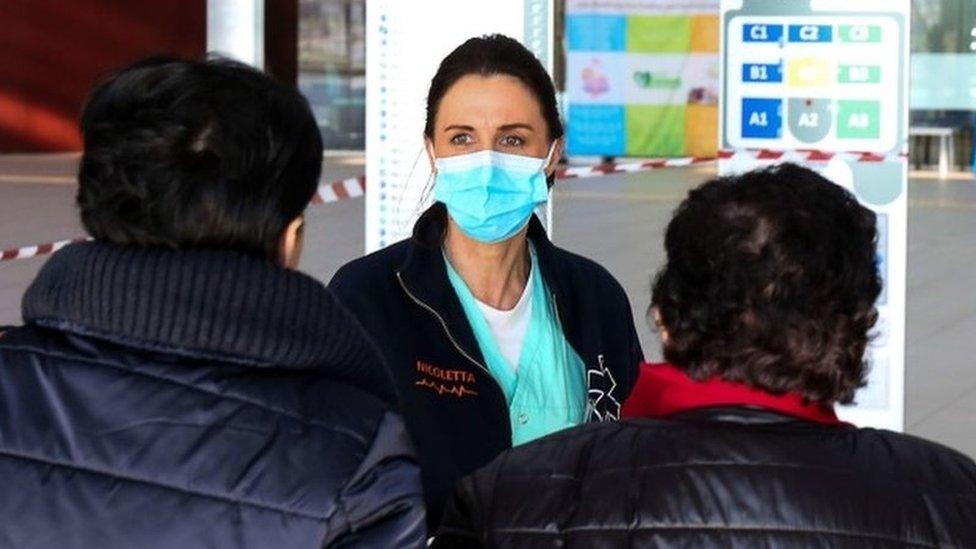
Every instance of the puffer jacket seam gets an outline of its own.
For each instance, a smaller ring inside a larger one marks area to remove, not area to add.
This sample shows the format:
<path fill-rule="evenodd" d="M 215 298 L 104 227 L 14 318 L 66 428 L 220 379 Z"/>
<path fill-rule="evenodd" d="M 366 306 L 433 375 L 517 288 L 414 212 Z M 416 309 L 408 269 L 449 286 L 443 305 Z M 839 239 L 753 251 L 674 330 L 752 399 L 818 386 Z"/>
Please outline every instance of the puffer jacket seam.
<path fill-rule="evenodd" d="M 358 433 L 333 425 L 325 424 L 286 410 L 236 394 L 218 391 L 212 391 L 195 385 L 184 383 L 168 377 L 130 369 L 106 359 L 93 359 L 54 352 L 27 346 L 14 346 L 4 345 L 0 351 L 10 350 L 46 356 L 52 358 L 63 360 L 72 365 L 85 364 L 91 367 L 108 367 L 128 374 L 135 375 L 158 381 L 170 383 L 183 388 L 192 390 L 209 395 L 228 399 L 255 406 L 270 412 L 291 418 L 304 424 L 345 435 L 354 440 L 364 447 L 368 446 L 369 441 Z"/>
<path fill-rule="evenodd" d="M 271 503 L 254 500 L 233 497 L 226 495 L 195 489 L 190 489 L 132 475 L 71 462 L 0 448 L 0 456 L 7 456 L 8 458 L 41 463 L 51 466 L 75 470 L 108 477 L 134 483 L 142 484 L 204 498 L 212 499 L 228 503 L 253 507 L 264 510 L 295 516 L 320 522 L 326 519 L 326 516 L 318 515 L 305 511 L 284 507 Z"/>
<path fill-rule="evenodd" d="M 559 535 L 580 532 L 619 531 L 692 530 L 759 532 L 810 534 L 827 535 L 888 541 L 933 549 L 955 549 L 956 546 L 942 544 L 936 545 L 924 541 L 908 540 L 893 536 L 876 533 L 852 532 L 840 530 L 794 527 L 786 527 L 778 525 L 738 525 L 676 524 L 651 525 L 621 528 L 610 526 L 583 526 L 569 527 L 556 532 L 543 528 L 493 528 L 491 532 L 501 534 L 540 534 Z"/>
<path fill-rule="evenodd" d="M 852 476 L 857 476 L 852 472 L 845 469 L 803 464 L 756 462 L 710 461 L 683 463 L 679 462 L 669 463 L 647 464 L 632 468 L 625 467 L 607 468 L 598 470 L 595 476 L 609 475 L 622 472 L 631 473 L 636 473 L 649 470 L 675 468 L 673 469 L 739 467 L 744 468 L 751 467 L 819 471 L 827 471 L 837 473 L 846 473 Z M 908 484 L 921 491 L 926 491 L 928 485 L 899 479 L 895 479 L 890 482 L 897 484 Z M 533 478 L 537 475 L 532 471 L 527 471 L 520 473 L 508 474 L 507 479 Z M 940 495 L 969 496 L 969 492 L 955 492 L 939 489 Z M 576 475 L 561 475 L 564 480 L 579 481 L 580 477 Z"/>
<path fill-rule="evenodd" d="M 845 473 L 852 477 L 856 477 L 856 474 L 844 469 L 806 464 L 773 463 L 753 462 L 740 463 L 732 462 L 701 462 L 699 463 L 677 464 L 661 464 L 670 467 L 707 467 L 711 466 L 720 467 L 752 467 L 820 471 L 826 471 L 834 473 Z M 909 485 L 920 492 L 927 492 L 931 490 L 938 491 L 941 495 L 968 496 L 969 492 L 958 492 L 930 486 L 930 484 L 905 479 L 889 478 L 888 483 L 896 485 Z M 648 468 L 656 467 L 659 465 L 652 465 Z"/>

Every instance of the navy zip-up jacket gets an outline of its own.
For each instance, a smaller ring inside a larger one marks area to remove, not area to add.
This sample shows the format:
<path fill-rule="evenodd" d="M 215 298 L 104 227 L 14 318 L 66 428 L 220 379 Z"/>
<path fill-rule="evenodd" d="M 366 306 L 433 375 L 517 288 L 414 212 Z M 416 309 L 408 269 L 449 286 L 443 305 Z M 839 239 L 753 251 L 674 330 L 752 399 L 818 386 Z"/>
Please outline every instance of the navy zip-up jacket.
<path fill-rule="evenodd" d="M 475 337 L 448 277 L 441 249 L 447 221 L 446 209 L 438 202 L 419 219 L 412 238 L 352 262 L 340 269 L 329 286 L 342 303 L 355 315 L 380 348 L 394 376 L 403 405 L 403 414 L 420 460 L 431 533 L 437 526 L 443 506 L 457 481 L 487 463 L 512 444 L 508 405 L 499 385 L 489 373 Z M 527 233 L 536 250 L 540 271 L 555 302 L 565 337 L 585 363 L 588 392 L 588 421 L 610 421 L 618 419 L 621 404 L 629 394 L 643 358 L 628 299 L 622 287 L 603 267 L 552 245 L 538 219 L 533 217 Z"/>
<path fill-rule="evenodd" d="M 52 256 L 22 301 L 25 326 L 0 332 L 0 548 L 179 548 L 423 547 L 426 533 L 419 472 L 404 425 L 397 412 L 397 398 L 377 352 L 350 315 L 317 280 L 258 259 L 227 251 L 204 250 L 176 251 L 89 243 L 70 246 Z"/>

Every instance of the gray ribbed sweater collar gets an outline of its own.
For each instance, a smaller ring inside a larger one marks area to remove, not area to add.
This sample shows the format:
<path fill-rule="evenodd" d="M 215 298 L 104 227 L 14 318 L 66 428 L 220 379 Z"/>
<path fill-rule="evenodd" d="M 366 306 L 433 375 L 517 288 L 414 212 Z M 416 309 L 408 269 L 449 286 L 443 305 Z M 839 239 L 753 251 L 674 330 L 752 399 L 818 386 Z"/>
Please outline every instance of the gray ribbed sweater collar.
<path fill-rule="evenodd" d="M 363 387 L 389 400 L 393 391 L 377 350 L 351 315 L 321 283 L 301 273 L 285 270 L 267 261 L 234 252 L 202 249 L 182 251 L 134 247 L 93 242 L 70 245 L 52 256 L 27 291 L 22 304 L 24 322 L 106 340 L 132 347 L 264 367 L 325 369 L 336 378 Z"/>

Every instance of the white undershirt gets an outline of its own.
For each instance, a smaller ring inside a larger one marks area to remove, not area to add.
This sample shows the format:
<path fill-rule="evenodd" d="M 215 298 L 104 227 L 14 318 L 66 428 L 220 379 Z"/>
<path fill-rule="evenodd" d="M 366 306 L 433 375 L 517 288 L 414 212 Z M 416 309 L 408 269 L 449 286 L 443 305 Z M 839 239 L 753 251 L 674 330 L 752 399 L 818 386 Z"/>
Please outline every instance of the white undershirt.
<path fill-rule="evenodd" d="M 510 310 L 505 311 L 496 309 L 476 299 L 476 303 L 483 314 L 493 337 L 502 355 L 516 375 L 519 367 L 519 360 L 529 326 L 532 308 L 532 278 L 530 273 L 523 292 L 515 306 Z"/>

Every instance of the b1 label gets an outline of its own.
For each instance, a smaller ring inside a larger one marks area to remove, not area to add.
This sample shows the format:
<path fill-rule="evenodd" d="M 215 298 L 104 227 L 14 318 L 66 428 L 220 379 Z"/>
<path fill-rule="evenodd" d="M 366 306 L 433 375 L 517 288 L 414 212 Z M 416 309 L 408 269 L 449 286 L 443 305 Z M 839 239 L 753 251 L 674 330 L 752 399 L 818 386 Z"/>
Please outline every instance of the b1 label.
<path fill-rule="evenodd" d="M 783 80 L 783 71 L 781 63 L 773 64 L 758 64 L 748 63 L 743 65 L 742 78 L 742 82 L 760 82 L 781 83 Z"/>

